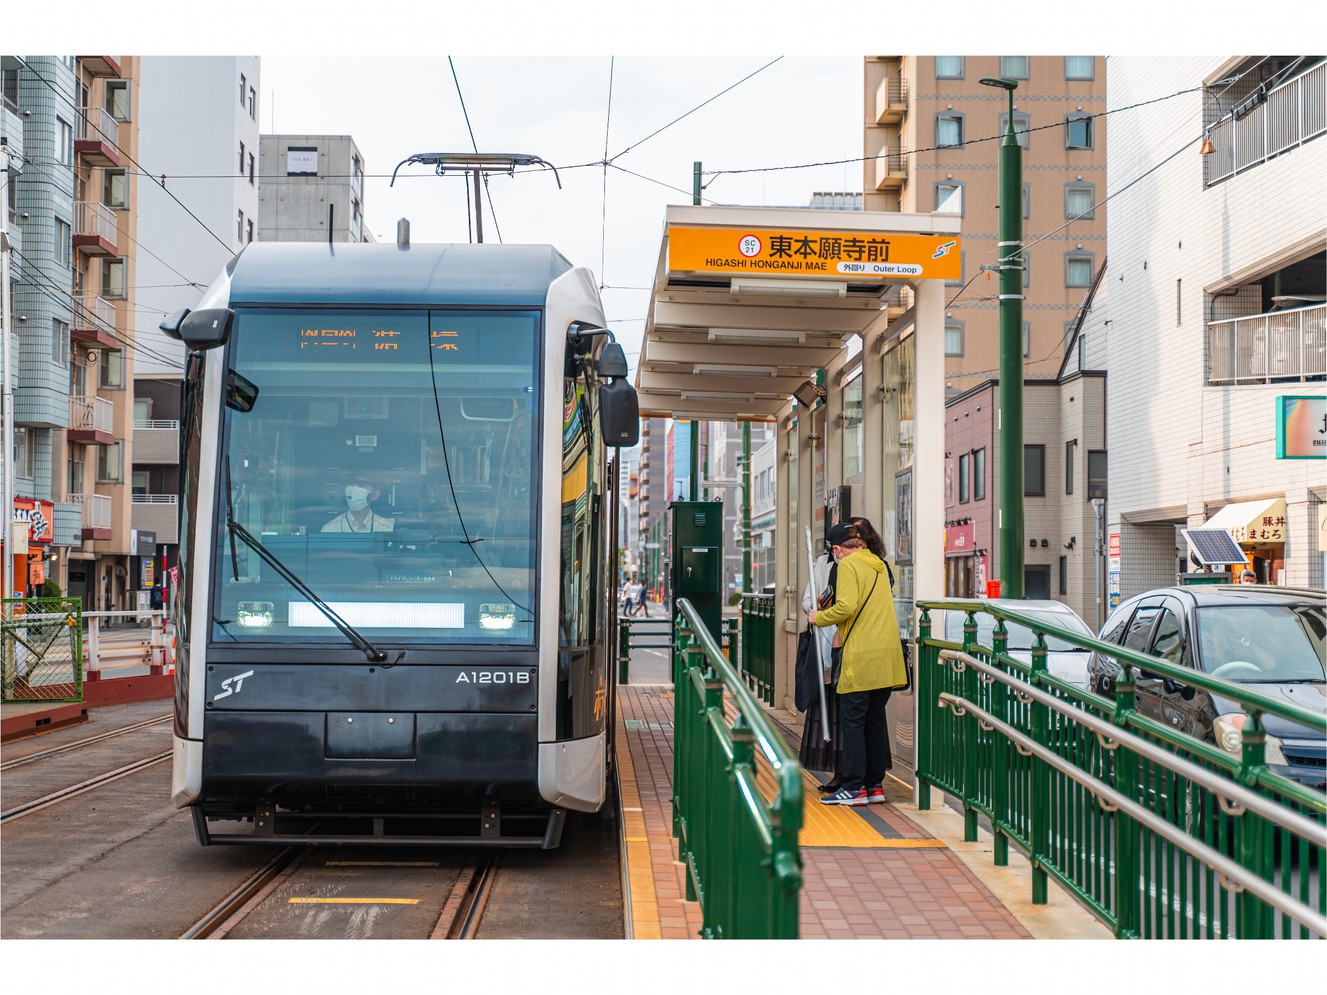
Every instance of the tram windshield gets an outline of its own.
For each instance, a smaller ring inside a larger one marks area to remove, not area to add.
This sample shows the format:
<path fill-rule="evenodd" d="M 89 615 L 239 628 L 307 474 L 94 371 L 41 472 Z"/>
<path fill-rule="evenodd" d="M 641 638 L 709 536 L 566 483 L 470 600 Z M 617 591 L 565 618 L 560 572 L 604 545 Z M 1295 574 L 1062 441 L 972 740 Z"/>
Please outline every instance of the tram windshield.
<path fill-rule="evenodd" d="M 230 369 L 256 387 L 256 400 L 227 407 L 215 507 L 213 639 L 222 642 L 342 642 L 345 638 L 322 611 L 227 527 L 228 515 L 352 627 L 374 642 L 534 643 L 537 377 L 540 316 L 535 311 L 260 310 L 238 309 L 232 334 Z"/>

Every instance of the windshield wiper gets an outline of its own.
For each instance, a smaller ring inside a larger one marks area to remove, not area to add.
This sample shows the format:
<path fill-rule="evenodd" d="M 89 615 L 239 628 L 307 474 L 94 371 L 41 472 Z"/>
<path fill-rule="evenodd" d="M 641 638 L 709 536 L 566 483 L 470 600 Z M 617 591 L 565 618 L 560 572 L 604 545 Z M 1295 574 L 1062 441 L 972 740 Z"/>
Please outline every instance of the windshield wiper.
<path fill-rule="evenodd" d="M 294 588 L 309 600 L 352 644 L 365 653 L 370 663 L 384 663 L 387 659 L 387 654 L 375 646 L 343 619 L 305 583 L 282 563 L 255 537 L 243 526 L 234 520 L 230 480 L 230 459 L 227 455 L 227 515 L 225 524 L 230 537 L 233 566 L 238 580 L 238 568 L 234 542 L 236 536 L 242 541 Z M 395 662 L 399 663 L 405 654 L 403 650 Z"/>

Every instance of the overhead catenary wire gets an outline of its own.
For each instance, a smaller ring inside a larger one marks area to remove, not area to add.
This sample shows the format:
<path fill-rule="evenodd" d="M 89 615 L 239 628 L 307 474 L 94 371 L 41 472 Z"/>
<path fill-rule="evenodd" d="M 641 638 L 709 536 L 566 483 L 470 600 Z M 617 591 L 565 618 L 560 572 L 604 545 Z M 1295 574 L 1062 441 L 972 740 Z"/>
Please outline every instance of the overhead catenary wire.
<path fill-rule="evenodd" d="M 457 74 L 452 57 L 448 55 L 448 61 L 456 88 L 460 104 L 474 151 L 479 152 Z M 482 178 L 486 197 L 488 201 L 499 243 L 503 242 L 500 227 L 492 201 L 487 174 L 483 174 Z M 481 209 L 477 196 L 474 204 L 476 212 Z"/>
<path fill-rule="evenodd" d="M 600 290 L 605 289 L 606 241 L 606 212 L 609 138 L 611 127 L 612 95 L 615 64 L 615 57 L 610 57 L 610 64 L 604 146 L 604 161 L 602 173 L 601 214 L 601 245 Z"/>

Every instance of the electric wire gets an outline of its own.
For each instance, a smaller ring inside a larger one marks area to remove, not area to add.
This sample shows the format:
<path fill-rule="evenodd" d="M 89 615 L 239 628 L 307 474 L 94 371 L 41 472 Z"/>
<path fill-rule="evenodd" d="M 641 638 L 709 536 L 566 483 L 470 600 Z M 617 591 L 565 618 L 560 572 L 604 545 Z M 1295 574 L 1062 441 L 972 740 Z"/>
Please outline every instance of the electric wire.
<path fill-rule="evenodd" d="M 474 151 L 478 153 L 478 148 L 465 103 L 452 57 L 448 55 L 448 62 L 452 73 L 458 96 Z M 486 197 L 488 201 L 499 243 L 503 242 L 500 227 L 492 201 L 487 174 L 483 174 L 482 178 Z M 480 209 L 477 197 L 476 199 L 476 210 Z"/>
<path fill-rule="evenodd" d="M 234 253 L 233 248 L 224 241 L 186 205 L 168 189 L 163 182 L 159 184 L 162 190 L 183 209 L 195 221 L 229 252 Z M 69 105 L 75 114 L 81 114 L 80 109 L 69 96 L 63 93 L 25 60 L 20 58 L 21 65 Z M 103 134 L 104 139 L 138 169 L 140 175 L 156 181 L 155 176 L 147 172 L 141 164 L 121 148 L 115 140 Z"/>
<path fill-rule="evenodd" d="M 615 57 L 610 57 L 610 65 L 604 147 L 604 162 L 602 172 L 601 216 L 601 247 L 600 290 L 605 289 L 604 276 L 606 261 L 606 208 L 608 167 L 607 163 L 611 120 L 613 81 L 615 62 Z"/>

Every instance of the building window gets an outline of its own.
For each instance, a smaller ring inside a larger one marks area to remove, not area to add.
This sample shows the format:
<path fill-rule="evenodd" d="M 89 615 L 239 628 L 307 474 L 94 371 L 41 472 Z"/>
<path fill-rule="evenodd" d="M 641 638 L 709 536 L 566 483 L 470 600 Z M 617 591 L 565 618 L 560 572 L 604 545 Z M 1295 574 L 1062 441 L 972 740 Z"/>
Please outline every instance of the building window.
<path fill-rule="evenodd" d="M 239 79 L 239 105 L 244 108 L 247 86 L 247 76 L 241 72 Z"/>
<path fill-rule="evenodd" d="M 20 89 L 20 68 L 15 62 L 12 66 L 7 58 L 2 70 L 3 78 L 3 102 L 11 110 L 17 114 Z"/>
<path fill-rule="evenodd" d="M 1089 450 L 1088 455 L 1088 475 L 1087 498 L 1105 500 L 1107 496 L 1107 452 L 1100 450 Z"/>
<path fill-rule="evenodd" d="M 959 456 L 959 503 L 968 503 L 970 499 L 970 487 L 971 453 L 964 453 Z"/>
<path fill-rule="evenodd" d="M 1088 115 L 1066 115 L 1065 120 L 1065 149 L 1093 149 L 1093 118 Z"/>
<path fill-rule="evenodd" d="M 1059 558 L 1059 594 L 1064 595 L 1068 594 L 1068 581 L 1067 556 L 1061 555 Z"/>
<path fill-rule="evenodd" d="M 256 92 L 254 87 L 248 87 L 248 112 L 251 118 L 256 120 Z"/>
<path fill-rule="evenodd" d="M 68 323 L 58 318 L 52 318 L 52 361 L 62 366 L 66 365 L 69 359 L 70 327 Z"/>
<path fill-rule="evenodd" d="M 101 297 L 123 299 L 126 295 L 126 260 L 122 258 L 102 259 L 101 276 Z"/>
<path fill-rule="evenodd" d="M 964 274 L 966 270 L 966 249 L 960 249 L 960 273 L 953 279 L 948 279 L 944 282 L 946 286 L 962 286 L 964 282 Z"/>
<path fill-rule="evenodd" d="M 254 221 L 251 219 L 247 221 L 247 242 L 253 242 L 255 234 Z"/>
<path fill-rule="evenodd" d="M 131 120 L 131 80 L 111 80 L 106 83 L 105 98 L 105 108 L 112 118 L 118 121 L 123 122 Z"/>
<path fill-rule="evenodd" d="M 964 79 L 965 56 L 935 56 L 935 75 L 937 79 Z"/>
<path fill-rule="evenodd" d="M 1176 295 L 1175 299 L 1176 307 L 1176 326 L 1182 325 L 1182 278 L 1176 278 Z"/>
<path fill-rule="evenodd" d="M 73 126 L 61 118 L 57 118 L 58 132 L 59 130 L 58 145 L 56 150 L 58 162 L 63 165 L 71 165 L 73 160 Z"/>
<path fill-rule="evenodd" d="M 99 482 L 112 483 L 118 483 L 122 481 L 123 467 L 122 453 L 123 441 L 117 441 L 111 444 L 98 447 L 97 473 Z"/>
<path fill-rule="evenodd" d="M 55 221 L 54 244 L 54 251 L 55 261 L 62 266 L 67 267 L 71 265 L 72 228 L 70 224 L 56 217 Z"/>
<path fill-rule="evenodd" d="M 951 320 L 945 323 L 945 337 L 944 344 L 946 357 L 962 357 L 964 353 L 964 322 Z"/>
<path fill-rule="evenodd" d="M 1022 112 L 1015 112 L 1013 116 L 1013 127 L 1018 145 L 1026 151 L 1029 147 L 1030 114 Z M 1003 140 L 1009 125 L 1009 116 L 1007 112 L 999 115 L 999 134 Z"/>
<path fill-rule="evenodd" d="M 1024 496 L 1045 496 L 1045 445 L 1024 445 Z"/>
<path fill-rule="evenodd" d="M 974 500 L 983 500 L 986 496 L 986 485 L 985 481 L 986 465 L 986 453 L 984 447 L 973 451 L 973 494 Z"/>
<path fill-rule="evenodd" d="M 1095 184 L 1087 183 L 1070 183 L 1065 185 L 1065 216 L 1066 220 L 1091 219 L 1095 218 Z"/>
<path fill-rule="evenodd" d="M 963 186 L 962 182 L 947 181 L 935 183 L 934 213 L 952 214 L 963 217 Z"/>
<path fill-rule="evenodd" d="M 120 389 L 124 388 L 124 355 L 122 350 L 114 350 L 104 349 L 101 356 L 99 385 L 103 388 Z"/>
<path fill-rule="evenodd" d="M 84 460 L 72 458 L 68 462 L 67 493 L 71 495 L 80 495 L 84 493 Z"/>
<path fill-rule="evenodd" d="M 1074 454 L 1076 447 L 1076 441 L 1068 441 L 1065 446 L 1065 495 L 1072 495 L 1074 492 Z"/>
<path fill-rule="evenodd" d="M 963 145 L 964 137 L 964 115 L 957 113 L 945 113 L 935 115 L 935 146 L 940 147 L 958 147 Z"/>
<path fill-rule="evenodd" d="M 1031 252 L 1024 248 L 1018 255 L 1021 260 L 1023 275 L 1022 283 L 1024 290 L 1030 286 L 1031 260 Z"/>
<path fill-rule="evenodd" d="M 26 427 L 15 427 L 13 437 L 14 469 L 15 476 L 22 477 L 32 477 L 31 461 L 31 453 L 28 444 L 28 431 Z"/>
<path fill-rule="evenodd" d="M 1071 253 L 1066 255 L 1065 286 L 1071 288 L 1086 288 L 1091 285 L 1094 268 L 1094 255 L 1090 253 Z"/>
<path fill-rule="evenodd" d="M 1066 56 L 1064 60 L 1065 64 L 1065 80 L 1094 80 L 1094 56 Z"/>
<path fill-rule="evenodd" d="M 103 202 L 106 206 L 119 210 L 128 210 L 128 178 L 125 170 L 103 170 Z"/>
<path fill-rule="evenodd" d="M 237 241 L 243 244 L 245 231 L 245 218 L 243 210 L 239 210 L 237 213 Z"/>
<path fill-rule="evenodd" d="M 248 178 L 250 185 L 255 185 L 255 156 L 251 151 L 248 156 Z"/>
<path fill-rule="evenodd" d="M 1022 187 L 1022 214 L 1024 220 L 1030 220 L 1030 215 L 1031 198 L 1030 189 L 1030 183 L 1024 183 Z"/>
<path fill-rule="evenodd" d="M 1031 325 L 1030 321 L 1024 321 L 1022 332 L 1022 354 L 1025 359 L 1030 357 L 1031 351 Z"/>
<path fill-rule="evenodd" d="M 239 142 L 238 164 L 238 172 L 240 176 L 245 176 L 246 160 L 246 146 L 244 142 Z"/>
<path fill-rule="evenodd" d="M 1029 56 L 1000 56 L 1000 76 L 1009 79 L 1025 80 L 1029 78 Z"/>

